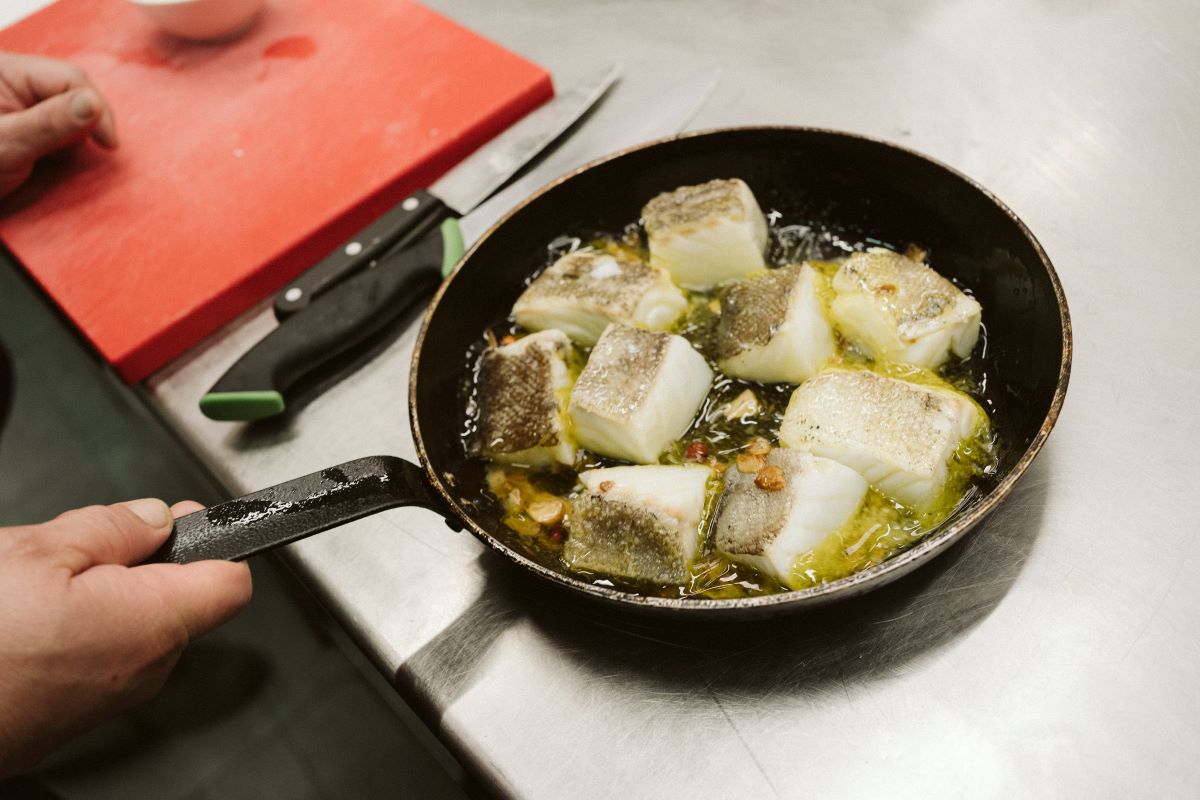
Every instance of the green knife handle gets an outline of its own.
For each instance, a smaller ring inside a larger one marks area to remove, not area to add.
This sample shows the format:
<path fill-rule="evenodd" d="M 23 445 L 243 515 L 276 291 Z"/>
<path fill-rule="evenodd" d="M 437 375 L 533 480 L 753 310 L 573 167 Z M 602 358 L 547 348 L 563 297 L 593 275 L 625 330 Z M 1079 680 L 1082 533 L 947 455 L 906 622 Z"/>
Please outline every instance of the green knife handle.
<path fill-rule="evenodd" d="M 375 266 L 340 283 L 323 294 L 318 301 L 291 316 L 239 359 L 200 401 L 201 411 L 212 419 L 246 421 L 277 415 L 285 409 L 289 392 L 300 379 L 334 364 L 346 351 L 376 335 L 419 301 L 426 299 L 441 280 L 445 253 L 462 248 L 453 219 L 438 228 L 433 228 L 408 247 L 385 255 Z"/>
<path fill-rule="evenodd" d="M 442 258 L 441 273 L 443 277 L 448 277 L 465 253 L 465 246 L 461 230 L 456 218 L 448 218 L 443 221 L 440 227 L 442 238 Z"/>

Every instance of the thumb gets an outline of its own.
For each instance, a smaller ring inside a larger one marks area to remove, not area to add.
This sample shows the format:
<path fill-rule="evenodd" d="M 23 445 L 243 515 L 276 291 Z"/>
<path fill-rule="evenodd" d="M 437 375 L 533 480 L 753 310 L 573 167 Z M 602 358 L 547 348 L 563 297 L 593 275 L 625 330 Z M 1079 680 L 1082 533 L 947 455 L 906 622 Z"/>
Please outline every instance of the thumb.
<path fill-rule="evenodd" d="M 68 511 L 46 524 L 56 539 L 57 550 L 69 563 L 74 575 L 98 564 L 130 565 L 142 562 L 163 544 L 171 530 L 173 523 L 168 507 L 160 500 L 147 498 L 108 506 L 92 506 Z"/>
<path fill-rule="evenodd" d="M 93 89 L 82 87 L 50 97 L 23 111 L 13 112 L 0 116 L 0 139 L 19 149 L 33 160 L 82 140 L 99 124 L 103 110 L 101 100 Z"/>

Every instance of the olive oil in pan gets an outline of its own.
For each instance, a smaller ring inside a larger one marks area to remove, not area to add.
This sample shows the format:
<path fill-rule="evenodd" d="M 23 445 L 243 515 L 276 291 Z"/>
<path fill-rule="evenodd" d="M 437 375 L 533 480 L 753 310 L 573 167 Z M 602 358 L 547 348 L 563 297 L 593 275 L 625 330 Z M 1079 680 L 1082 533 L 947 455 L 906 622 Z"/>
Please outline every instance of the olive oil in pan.
<path fill-rule="evenodd" d="M 571 497 L 579 489 L 578 472 L 622 463 L 581 450 L 575 466 L 536 471 L 518 466 L 487 464 L 486 488 L 470 504 L 494 510 L 511 535 L 509 543 L 547 566 L 599 584 L 647 595 L 671 597 L 735 598 L 789 591 L 775 580 L 715 552 L 711 544 L 713 521 L 722 484 L 722 473 L 751 442 L 761 439 L 777 447 L 780 424 L 795 384 L 762 384 L 723 376 L 713 361 L 713 339 L 720 312 L 719 291 L 687 292 L 689 311 L 673 331 L 689 340 L 711 362 L 717 377 L 691 428 L 660 457 L 661 464 L 705 463 L 715 468 L 700 526 L 703 543 L 686 580 L 682 584 L 648 585 L 568 568 L 561 556 L 570 531 Z M 985 426 L 955 450 L 945 491 L 930 509 L 919 514 L 871 488 L 861 508 L 844 526 L 798 560 L 790 577 L 793 587 L 803 588 L 837 580 L 882 562 L 920 540 L 976 496 L 995 473 L 996 439 L 992 428 Z M 898 248 L 887 242 L 815 223 L 785 224 L 777 212 L 770 212 L 769 267 L 809 261 L 822 277 L 817 292 L 827 307 L 833 295 L 830 283 L 845 256 L 868 247 Z M 972 356 L 936 371 L 870 359 L 839 337 L 832 365 L 865 369 L 918 384 L 951 387 L 969 395 L 992 417 L 995 406 L 990 400 L 983 360 L 987 345 L 986 327 Z M 492 326 L 467 356 L 461 393 L 465 401 L 464 443 L 474 441 L 478 417 L 477 365 L 484 348 L 526 333 L 508 318 Z M 616 236 L 561 237 L 548 245 L 546 265 L 582 245 L 647 258 L 644 231 L 635 223 Z M 581 350 L 580 367 L 589 352 Z"/>

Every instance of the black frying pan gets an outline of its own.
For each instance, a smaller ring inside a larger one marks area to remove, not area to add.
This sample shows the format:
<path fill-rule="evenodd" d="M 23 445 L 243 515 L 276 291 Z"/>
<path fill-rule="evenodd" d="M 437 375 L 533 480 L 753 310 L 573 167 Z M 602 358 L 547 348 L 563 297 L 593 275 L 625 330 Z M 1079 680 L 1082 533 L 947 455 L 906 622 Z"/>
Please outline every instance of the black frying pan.
<path fill-rule="evenodd" d="M 1070 320 L 1060 284 L 1044 251 L 1023 223 L 990 193 L 960 174 L 912 151 L 858 136 L 822 130 L 782 127 L 729 129 L 679 136 L 608 157 L 557 181 L 535 194 L 481 239 L 437 292 L 418 337 L 410 382 L 410 414 L 421 467 L 389 456 L 359 459 L 180 518 L 159 559 L 182 562 L 211 558 L 240 559 L 388 508 L 417 504 L 439 511 L 456 530 L 464 528 L 516 565 L 573 593 L 623 607 L 691 615 L 755 615 L 805 607 L 884 585 L 943 551 L 997 507 L 1039 451 L 1056 420 L 1066 391 L 1071 358 Z M 506 317 L 529 276 L 548 263 L 547 244 L 561 235 L 620 231 L 653 195 L 682 185 L 729 177 L 746 179 L 764 210 L 777 210 L 786 222 L 804 222 L 860 240 L 870 237 L 899 245 L 915 241 L 930 250 L 934 268 L 972 290 L 983 306 L 987 345 L 974 355 L 987 375 L 989 412 L 998 436 L 998 471 L 983 491 L 913 547 L 878 565 L 838 581 L 795 592 L 727 600 L 649 597 L 590 583 L 535 560 L 500 522 L 499 504 L 484 502 L 483 465 L 466 457 L 463 440 L 465 355 L 478 344 L 485 329 Z"/>

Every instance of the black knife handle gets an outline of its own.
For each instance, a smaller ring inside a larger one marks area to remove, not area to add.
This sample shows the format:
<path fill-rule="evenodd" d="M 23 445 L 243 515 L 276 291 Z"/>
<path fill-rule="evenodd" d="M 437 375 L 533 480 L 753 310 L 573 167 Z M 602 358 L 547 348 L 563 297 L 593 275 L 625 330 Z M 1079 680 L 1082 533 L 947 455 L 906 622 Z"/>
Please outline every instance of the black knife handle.
<path fill-rule="evenodd" d="M 151 562 L 188 563 L 208 559 L 239 560 L 390 508 L 412 505 L 424 506 L 443 514 L 447 513 L 430 487 L 424 472 L 420 467 L 393 456 L 374 456 L 354 460 L 271 487 L 179 518 L 166 542 L 151 558 Z"/>
<path fill-rule="evenodd" d="M 418 190 L 342 244 L 319 262 L 308 269 L 276 294 L 274 301 L 275 318 L 282 321 L 307 307 L 314 299 L 351 274 L 363 269 L 393 248 L 403 246 L 405 242 L 425 232 L 450 214 L 449 209 L 436 197 L 423 190 Z"/>
<path fill-rule="evenodd" d="M 213 419 L 246 421 L 271 416 L 283 412 L 289 391 L 304 376 L 324 368 L 349 349 L 375 335 L 419 301 L 425 300 L 442 279 L 444 227 L 431 229 L 410 246 L 388 254 L 373 267 L 332 287 L 316 303 L 293 315 L 244 354 L 214 385 L 200 401 L 201 412 Z"/>

